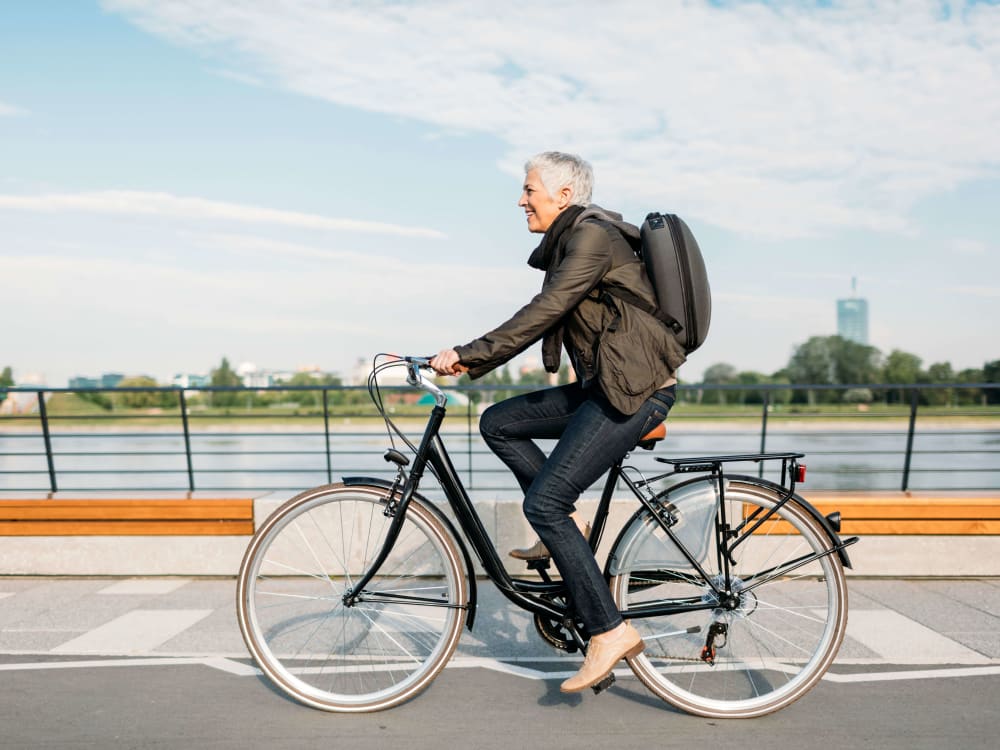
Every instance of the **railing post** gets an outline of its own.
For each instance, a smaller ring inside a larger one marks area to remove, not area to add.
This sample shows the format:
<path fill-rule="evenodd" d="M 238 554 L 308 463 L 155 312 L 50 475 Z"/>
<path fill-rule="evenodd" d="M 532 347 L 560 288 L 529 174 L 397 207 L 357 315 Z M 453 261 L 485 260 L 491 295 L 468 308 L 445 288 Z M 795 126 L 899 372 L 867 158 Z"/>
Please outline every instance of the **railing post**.
<path fill-rule="evenodd" d="M 44 395 L 44 391 L 40 390 L 37 393 L 39 412 L 43 434 L 50 484 L 50 490 L 53 494 L 58 491 L 51 440 L 49 425 Z"/>
<path fill-rule="evenodd" d="M 332 483 L 332 470 L 330 446 L 329 411 L 328 410 L 328 388 L 323 386 L 322 395 L 322 399 L 324 422 L 325 448 L 327 471 L 327 477 L 328 483 Z"/>
<path fill-rule="evenodd" d="M 179 391 L 179 401 L 182 420 L 182 425 L 185 450 L 186 463 L 188 478 L 189 492 L 193 492 L 195 488 L 194 479 L 189 426 L 187 405 L 186 400 L 185 391 L 182 387 Z"/>
<path fill-rule="evenodd" d="M 919 390 L 915 385 L 910 389 L 911 397 L 910 412 L 909 423 L 901 489 L 904 493 L 908 490 L 908 486 L 911 462 L 912 451 L 919 396 Z"/>
<path fill-rule="evenodd" d="M 763 397 L 762 418 L 760 442 L 760 448 L 759 453 L 765 453 L 767 430 L 767 425 L 770 391 L 765 389 Z M 762 478 L 764 470 L 764 463 L 761 461 L 758 468 L 758 476 Z"/>
<path fill-rule="evenodd" d="M 467 451 L 468 473 L 468 486 L 472 489 L 474 476 L 473 467 L 472 434 L 472 408 L 473 402 L 471 398 L 467 400 Z"/>

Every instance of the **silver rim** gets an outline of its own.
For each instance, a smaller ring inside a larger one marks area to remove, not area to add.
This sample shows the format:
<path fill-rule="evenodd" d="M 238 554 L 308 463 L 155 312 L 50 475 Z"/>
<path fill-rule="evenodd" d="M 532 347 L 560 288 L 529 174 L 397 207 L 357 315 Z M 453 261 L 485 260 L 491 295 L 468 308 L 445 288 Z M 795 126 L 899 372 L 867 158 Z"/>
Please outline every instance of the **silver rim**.
<path fill-rule="evenodd" d="M 734 589 L 739 590 L 739 606 L 631 620 L 644 637 L 647 649 L 629 663 L 638 677 L 657 695 L 686 711 L 715 719 L 759 716 L 787 706 L 810 689 L 832 663 L 847 627 L 846 585 L 840 561 L 834 553 L 789 571 L 791 562 L 812 552 L 823 552 L 831 547 L 825 534 L 800 506 L 790 501 L 737 548 Z M 709 602 L 717 601 L 716 595 L 653 520 L 643 514 L 624 532 L 616 554 L 619 561 L 612 583 L 613 595 L 623 610 L 661 599 L 682 599 Z M 713 484 L 703 482 L 683 486 L 667 498 L 675 505 L 678 523 L 673 529 L 713 580 L 721 571 L 711 538 L 718 499 Z M 768 488 L 733 481 L 725 490 L 729 519 L 744 517 L 745 512 L 773 507 L 775 496 Z M 714 667 L 701 658 L 712 627 L 725 631 L 714 636 Z"/>
<path fill-rule="evenodd" d="M 467 598 L 466 583 L 453 542 L 432 513 L 415 501 L 411 503 L 398 541 L 361 600 L 348 608 L 342 597 L 377 555 L 391 519 L 384 515 L 384 489 L 333 485 L 304 492 L 277 510 L 258 531 L 246 552 L 238 582 L 238 619 L 245 642 L 261 669 L 283 691 L 309 705 L 330 711 L 372 711 L 396 705 L 423 690 L 446 663 L 459 639 Z"/>

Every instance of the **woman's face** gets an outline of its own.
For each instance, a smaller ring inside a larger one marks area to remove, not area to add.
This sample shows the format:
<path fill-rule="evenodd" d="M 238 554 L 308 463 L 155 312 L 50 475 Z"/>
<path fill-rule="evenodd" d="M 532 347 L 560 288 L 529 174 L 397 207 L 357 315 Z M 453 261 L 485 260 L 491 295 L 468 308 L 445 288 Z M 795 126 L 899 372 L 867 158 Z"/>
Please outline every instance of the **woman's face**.
<path fill-rule="evenodd" d="M 568 186 L 561 188 L 555 198 L 549 194 L 541 180 L 536 169 L 531 169 L 526 175 L 522 193 L 517 205 L 523 208 L 526 214 L 528 228 L 531 233 L 542 233 L 546 232 L 560 212 L 568 206 L 572 191 Z"/>

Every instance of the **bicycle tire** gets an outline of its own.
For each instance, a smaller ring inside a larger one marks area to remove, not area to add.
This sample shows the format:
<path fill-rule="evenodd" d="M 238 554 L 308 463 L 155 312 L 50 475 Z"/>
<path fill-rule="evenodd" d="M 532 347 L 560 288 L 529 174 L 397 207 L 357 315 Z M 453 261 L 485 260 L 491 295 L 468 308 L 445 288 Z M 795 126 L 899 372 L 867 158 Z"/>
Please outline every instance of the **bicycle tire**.
<path fill-rule="evenodd" d="M 387 490 L 383 487 L 333 484 L 304 491 L 278 508 L 254 535 L 242 561 L 237 586 L 237 617 L 244 641 L 261 670 L 282 692 L 311 707 L 334 712 L 368 712 L 389 708 L 410 699 L 425 689 L 444 667 L 458 644 L 470 594 L 461 554 L 448 530 L 429 509 L 415 499 L 410 502 L 400 535 L 378 573 L 352 607 L 345 604 L 344 596 L 377 555 L 392 518 L 386 515 Z"/>
<path fill-rule="evenodd" d="M 645 507 L 636 513 L 620 534 L 612 553 L 611 588 L 615 600 L 622 611 L 658 603 L 717 603 L 718 607 L 675 614 L 630 619 L 644 637 L 646 651 L 628 661 L 635 674 L 653 693 L 686 712 L 709 718 L 752 718 L 783 709 L 809 691 L 832 664 L 843 638 L 847 621 L 847 589 L 843 566 L 827 533 L 794 496 L 754 531 L 750 521 L 739 532 L 747 537 L 734 550 L 733 580 L 734 608 L 726 608 L 706 578 L 718 585 L 724 577 L 714 538 L 719 494 L 715 479 L 703 477 L 672 487 L 663 502 L 677 522 L 671 529 L 694 555 L 705 576 L 677 549 Z M 758 520 L 780 500 L 781 487 L 749 477 L 727 478 L 725 493 L 729 526 L 736 526 L 756 510 Z M 797 569 L 791 566 L 804 558 L 810 560 Z"/>

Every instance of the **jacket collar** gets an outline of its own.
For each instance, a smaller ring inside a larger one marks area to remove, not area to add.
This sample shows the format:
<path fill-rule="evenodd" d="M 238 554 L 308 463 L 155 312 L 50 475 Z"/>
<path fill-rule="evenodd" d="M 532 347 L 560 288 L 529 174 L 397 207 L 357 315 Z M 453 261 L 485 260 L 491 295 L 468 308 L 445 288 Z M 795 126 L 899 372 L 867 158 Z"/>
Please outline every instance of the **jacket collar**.
<path fill-rule="evenodd" d="M 577 217 L 585 210 L 585 206 L 571 205 L 564 209 L 555 219 L 543 236 L 541 242 L 530 255 L 528 261 L 529 266 L 542 270 L 548 270 L 556 254 L 556 249 L 560 244 L 561 237 L 575 225 Z"/>

